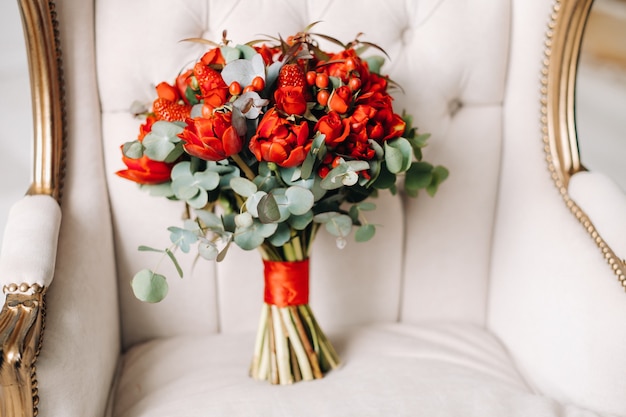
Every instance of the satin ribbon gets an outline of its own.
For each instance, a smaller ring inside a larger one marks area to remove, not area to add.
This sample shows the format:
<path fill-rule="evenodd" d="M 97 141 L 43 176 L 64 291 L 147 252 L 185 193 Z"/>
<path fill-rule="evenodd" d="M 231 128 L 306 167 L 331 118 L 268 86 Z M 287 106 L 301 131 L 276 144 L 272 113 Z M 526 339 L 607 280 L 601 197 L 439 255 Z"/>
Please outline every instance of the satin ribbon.
<path fill-rule="evenodd" d="M 271 261 L 263 260 L 264 268 L 265 286 L 264 299 L 265 303 L 282 307 L 308 304 L 309 292 L 309 259 L 293 262 L 281 261 Z"/>

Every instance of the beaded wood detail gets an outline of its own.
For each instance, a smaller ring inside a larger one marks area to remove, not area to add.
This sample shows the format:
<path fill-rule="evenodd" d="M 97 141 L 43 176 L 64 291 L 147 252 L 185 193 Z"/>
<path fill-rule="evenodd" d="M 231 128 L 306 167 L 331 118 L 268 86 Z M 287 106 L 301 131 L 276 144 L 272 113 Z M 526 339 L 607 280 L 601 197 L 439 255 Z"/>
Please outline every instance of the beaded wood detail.
<path fill-rule="evenodd" d="M 541 81 L 541 112 L 542 134 L 546 159 L 551 176 L 564 202 L 595 242 L 607 262 L 614 272 L 623 288 L 626 290 L 626 261 L 619 258 L 602 237 L 588 216 L 569 195 L 567 187 L 572 174 L 585 170 L 580 163 L 576 138 L 574 107 L 574 92 L 576 77 L 576 69 L 582 36 L 586 20 L 594 0 L 557 0 L 554 4 L 547 30 Z"/>

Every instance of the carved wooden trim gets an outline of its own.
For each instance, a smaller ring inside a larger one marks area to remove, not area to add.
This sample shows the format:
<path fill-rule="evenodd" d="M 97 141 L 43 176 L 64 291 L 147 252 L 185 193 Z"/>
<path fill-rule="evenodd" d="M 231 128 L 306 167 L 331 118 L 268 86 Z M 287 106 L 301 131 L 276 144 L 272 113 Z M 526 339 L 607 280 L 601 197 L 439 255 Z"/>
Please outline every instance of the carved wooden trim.
<path fill-rule="evenodd" d="M 16 292 L 7 292 L 5 304 L 0 312 L 0 415 L 8 417 L 33 417 L 38 415 L 38 386 L 36 376 L 35 363 L 40 350 L 45 318 L 45 308 L 44 304 L 45 288 L 29 286 L 28 293 Z"/>
<path fill-rule="evenodd" d="M 549 169 L 553 180 L 566 205 L 593 239 L 624 289 L 626 289 L 626 262 L 615 253 L 602 237 L 588 216 L 569 195 L 567 186 L 572 175 L 585 169 L 580 162 L 575 122 L 574 99 L 578 61 L 583 33 L 593 0 L 555 0 L 546 35 L 545 47 L 545 56 L 542 69 L 541 108 L 542 114 L 541 118 L 544 147 Z"/>
<path fill-rule="evenodd" d="M 62 67 L 62 58 L 57 17 L 54 1 L 44 0 L 18 0 L 24 30 L 30 75 L 34 136 L 34 158 L 32 182 L 28 194 L 48 194 L 60 201 L 61 196 L 64 165 L 64 148 L 66 133 L 66 117 L 64 95 L 64 83 Z"/>

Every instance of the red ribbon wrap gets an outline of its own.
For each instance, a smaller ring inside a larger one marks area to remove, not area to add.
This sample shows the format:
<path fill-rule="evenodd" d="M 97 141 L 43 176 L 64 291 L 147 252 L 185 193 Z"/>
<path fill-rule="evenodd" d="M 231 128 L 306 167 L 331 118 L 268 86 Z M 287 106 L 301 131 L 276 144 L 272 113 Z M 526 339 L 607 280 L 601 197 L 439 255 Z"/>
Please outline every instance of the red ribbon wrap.
<path fill-rule="evenodd" d="M 264 268 L 265 286 L 264 299 L 265 303 L 282 307 L 308 304 L 309 292 L 309 259 L 293 262 L 281 261 L 271 261 L 263 260 Z"/>

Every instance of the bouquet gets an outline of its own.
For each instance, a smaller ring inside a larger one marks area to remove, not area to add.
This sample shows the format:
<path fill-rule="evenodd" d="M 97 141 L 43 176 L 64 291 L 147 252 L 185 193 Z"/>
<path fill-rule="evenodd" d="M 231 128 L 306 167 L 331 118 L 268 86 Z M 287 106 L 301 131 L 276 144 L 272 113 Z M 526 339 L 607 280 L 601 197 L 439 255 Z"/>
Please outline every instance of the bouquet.
<path fill-rule="evenodd" d="M 190 39 L 207 45 L 207 52 L 172 81 L 156 85 L 156 98 L 144 116 L 137 139 L 122 145 L 122 159 L 127 168 L 116 173 L 154 195 L 184 202 L 187 211 L 181 225 L 169 227 L 171 246 L 164 250 L 141 246 L 138 250 L 161 252 L 183 274 L 174 254 L 179 250 L 186 254 L 194 245 L 200 258 L 222 261 L 233 243 L 245 250 L 257 249 L 263 258 L 265 283 L 264 302 L 250 373 L 255 378 L 283 384 L 318 378 L 338 365 L 340 360 L 315 319 L 308 303 L 309 258 L 314 238 L 321 227 L 336 238 L 337 246 L 342 249 L 353 230 L 355 241 L 364 242 L 375 236 L 376 226 L 367 222 L 366 213 L 376 206 L 366 199 L 384 189 L 396 192 L 399 175 L 404 177 L 404 191 L 413 197 L 423 188 L 432 196 L 448 174 L 447 169 L 421 161 L 428 134 L 418 135 L 409 115 L 395 114 L 389 90 L 396 85 L 380 72 L 385 57 L 374 54 L 364 58 L 366 51 L 385 52 L 375 44 L 357 38 L 347 44 L 323 34 L 312 33 L 313 25 L 286 39 L 279 37 L 233 45 L 225 37 L 220 44 L 202 39 Z M 146 268 L 135 275 L 131 282 L 135 297 L 147 302 L 158 302 L 167 295 L 167 278 Z M 336 52 L 328 52 L 319 47 L 319 39 L 338 48 Z"/>

